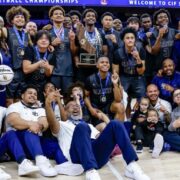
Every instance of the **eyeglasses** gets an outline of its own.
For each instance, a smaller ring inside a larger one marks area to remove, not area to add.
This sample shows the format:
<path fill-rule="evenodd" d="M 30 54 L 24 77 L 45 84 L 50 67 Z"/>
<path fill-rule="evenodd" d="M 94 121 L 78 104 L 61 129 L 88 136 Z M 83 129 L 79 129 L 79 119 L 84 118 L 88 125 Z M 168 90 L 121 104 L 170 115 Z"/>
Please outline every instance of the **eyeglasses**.
<path fill-rule="evenodd" d="M 178 96 L 180 96 L 180 92 L 176 93 L 173 95 L 174 98 Z"/>

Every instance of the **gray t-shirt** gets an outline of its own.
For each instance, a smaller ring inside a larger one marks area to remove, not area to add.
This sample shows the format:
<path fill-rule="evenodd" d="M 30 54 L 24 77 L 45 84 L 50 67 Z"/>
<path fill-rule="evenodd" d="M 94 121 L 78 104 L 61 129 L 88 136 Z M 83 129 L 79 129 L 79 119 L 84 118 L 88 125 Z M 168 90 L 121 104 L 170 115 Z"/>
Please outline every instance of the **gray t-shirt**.
<path fill-rule="evenodd" d="M 177 107 L 173 110 L 173 111 L 171 115 L 171 119 L 172 119 L 170 124 L 168 128 L 169 131 L 176 131 L 180 132 L 180 128 L 177 128 L 177 129 L 173 127 L 173 123 L 179 118 L 180 120 L 180 106 L 179 106 Z"/>

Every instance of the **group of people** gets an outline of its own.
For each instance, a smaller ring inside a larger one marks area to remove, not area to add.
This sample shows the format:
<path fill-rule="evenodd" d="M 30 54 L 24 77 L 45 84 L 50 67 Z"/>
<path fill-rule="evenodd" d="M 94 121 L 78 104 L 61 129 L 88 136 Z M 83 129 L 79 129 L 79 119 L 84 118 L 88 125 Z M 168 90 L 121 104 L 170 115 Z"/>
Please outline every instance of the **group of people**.
<path fill-rule="evenodd" d="M 97 170 L 106 164 L 115 152 L 121 153 L 127 164 L 125 171 L 125 176 L 137 180 L 146 180 L 150 179 L 141 169 L 137 163 L 138 157 L 136 153 L 142 153 L 144 146 L 148 146 L 153 158 L 157 158 L 164 149 L 180 151 L 180 135 L 179 131 L 180 125 L 180 70 L 179 44 L 180 34 L 178 30 L 169 27 L 171 20 L 169 12 L 164 9 L 155 11 L 152 18 L 149 14 L 142 14 L 140 18 L 132 16 L 127 19 L 126 27 L 123 27 L 120 19 L 114 17 L 113 13 L 105 12 L 101 17 L 102 29 L 95 28 L 98 15 L 94 9 L 85 9 L 82 14 L 72 9 L 67 15 L 61 6 L 54 6 L 50 8 L 49 13 L 50 24 L 45 25 L 40 31 L 34 21 L 29 21 L 30 13 L 20 5 L 9 9 L 6 14 L 6 19 L 10 27 L 6 28 L 3 18 L 0 18 L 0 62 L 11 67 L 14 73 L 14 77 L 11 83 L 6 86 L 0 85 L 0 125 L 2 134 L 0 140 L 0 161 L 9 158 L 18 162 L 18 176 L 25 176 L 38 172 L 43 176 L 50 177 L 62 174 L 73 176 L 79 175 L 85 172 L 87 180 L 101 180 Z M 0 176 L 4 179 L 11 179 L 10 175 L 0 169 Z M 55 160 L 57 165 L 53 167 L 49 159 Z M 136 151 L 132 145 L 131 141 L 135 141 Z M 31 160 L 35 161 L 34 165 Z"/>

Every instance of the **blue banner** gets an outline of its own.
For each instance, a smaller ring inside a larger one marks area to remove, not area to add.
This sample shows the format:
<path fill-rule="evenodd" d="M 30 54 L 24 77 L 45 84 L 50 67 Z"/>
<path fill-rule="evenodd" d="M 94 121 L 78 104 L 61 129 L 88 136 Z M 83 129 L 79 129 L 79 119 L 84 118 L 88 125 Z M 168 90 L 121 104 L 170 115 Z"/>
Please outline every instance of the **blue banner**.
<path fill-rule="evenodd" d="M 40 5 L 49 6 L 57 5 L 66 6 L 108 6 L 127 7 L 144 7 L 155 8 L 159 7 L 174 8 L 179 8 L 180 6 L 180 0 L 0 0 L 0 5 L 31 5 L 36 6 Z"/>

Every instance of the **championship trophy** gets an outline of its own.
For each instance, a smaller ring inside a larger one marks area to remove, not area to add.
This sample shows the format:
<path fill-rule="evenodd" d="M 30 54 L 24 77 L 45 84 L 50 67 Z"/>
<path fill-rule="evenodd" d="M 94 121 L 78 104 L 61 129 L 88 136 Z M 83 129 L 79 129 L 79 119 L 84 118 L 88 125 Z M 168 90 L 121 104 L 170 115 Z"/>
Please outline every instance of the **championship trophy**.
<path fill-rule="evenodd" d="M 85 30 L 84 26 L 80 23 L 78 23 L 77 26 L 77 35 L 80 45 L 81 49 L 85 50 L 84 51 L 84 53 L 80 53 L 80 63 L 79 61 L 78 66 L 83 67 L 95 67 L 96 65 L 97 60 L 96 53 L 96 48 L 95 48 L 89 43 L 85 37 Z"/>

